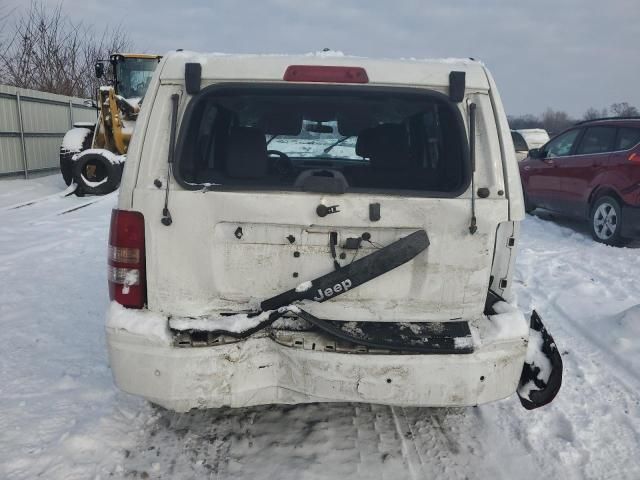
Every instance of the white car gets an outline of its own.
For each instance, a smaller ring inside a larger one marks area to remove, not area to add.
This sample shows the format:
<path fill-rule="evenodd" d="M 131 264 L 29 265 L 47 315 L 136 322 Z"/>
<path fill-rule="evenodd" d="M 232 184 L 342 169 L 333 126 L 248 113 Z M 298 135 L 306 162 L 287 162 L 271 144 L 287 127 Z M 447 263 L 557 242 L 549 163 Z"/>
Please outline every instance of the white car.
<path fill-rule="evenodd" d="M 163 57 L 146 94 L 122 178 L 117 209 L 113 211 L 109 247 L 109 286 L 112 300 L 106 326 L 111 368 L 119 388 L 172 410 L 281 403 L 355 401 L 418 406 L 471 406 L 508 397 L 518 390 L 523 406 L 533 408 L 550 402 L 560 387 L 562 368 L 557 348 L 534 312 L 530 321 L 507 301 L 524 210 L 519 173 L 505 113 L 493 79 L 482 63 L 470 60 L 396 61 L 329 56 L 235 56 L 173 52 Z"/>
<path fill-rule="evenodd" d="M 516 157 L 518 161 L 522 161 L 527 157 L 529 150 L 539 148 L 548 142 L 550 138 L 546 130 L 539 128 L 533 128 L 529 129 L 524 129 L 512 130 L 511 133 L 514 146 L 516 153 Z"/>

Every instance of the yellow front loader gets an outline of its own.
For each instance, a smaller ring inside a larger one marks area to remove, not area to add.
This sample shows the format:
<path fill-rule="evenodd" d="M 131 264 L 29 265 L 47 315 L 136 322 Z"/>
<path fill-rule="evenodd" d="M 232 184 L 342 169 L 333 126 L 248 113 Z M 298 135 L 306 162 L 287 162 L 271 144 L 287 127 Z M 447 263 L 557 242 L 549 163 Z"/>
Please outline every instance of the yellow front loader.
<path fill-rule="evenodd" d="M 76 195 L 109 193 L 118 187 L 128 147 L 135 125 L 140 106 L 154 71 L 161 57 L 157 55 L 116 53 L 111 55 L 109 60 L 98 60 L 95 66 L 96 78 L 106 78 L 108 85 L 98 88 L 96 105 L 98 116 L 96 123 L 77 122 L 65 135 L 60 152 L 60 166 L 62 175 L 67 184 L 76 183 Z"/>

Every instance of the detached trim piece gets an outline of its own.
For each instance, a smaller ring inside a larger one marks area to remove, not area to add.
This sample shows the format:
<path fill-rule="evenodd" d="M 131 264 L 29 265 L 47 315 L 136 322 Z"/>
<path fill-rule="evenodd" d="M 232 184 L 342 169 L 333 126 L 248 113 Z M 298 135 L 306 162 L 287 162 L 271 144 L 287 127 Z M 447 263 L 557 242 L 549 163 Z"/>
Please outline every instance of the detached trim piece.
<path fill-rule="evenodd" d="M 551 371 L 547 380 L 545 381 L 539 378 L 541 370 L 539 366 L 525 362 L 519 383 L 518 396 L 522 405 L 525 409 L 530 410 L 541 407 L 548 404 L 555 398 L 561 387 L 563 372 L 563 363 L 562 358 L 553 338 L 548 332 L 544 326 L 538 313 L 534 309 L 530 321 L 530 329 L 540 333 L 543 341 L 541 352 L 548 360 L 551 366 Z M 520 390 L 530 382 L 533 382 L 536 388 L 526 396 L 521 395 Z"/>
<path fill-rule="evenodd" d="M 428 247 L 430 243 L 426 231 L 419 230 L 337 270 L 311 281 L 311 287 L 304 291 L 299 291 L 292 289 L 262 302 L 260 306 L 263 311 L 275 310 L 302 300 L 309 300 L 317 302 L 324 302 L 344 293 L 385 273 L 411 260 Z"/>

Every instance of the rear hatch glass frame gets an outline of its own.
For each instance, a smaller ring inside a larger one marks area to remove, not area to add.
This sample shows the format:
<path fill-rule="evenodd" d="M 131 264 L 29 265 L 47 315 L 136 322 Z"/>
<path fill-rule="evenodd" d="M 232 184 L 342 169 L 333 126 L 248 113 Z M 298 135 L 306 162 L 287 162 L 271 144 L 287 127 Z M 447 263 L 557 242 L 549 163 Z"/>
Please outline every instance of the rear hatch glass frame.
<path fill-rule="evenodd" d="M 388 95 L 411 98 L 421 97 L 436 101 L 450 110 L 458 131 L 461 151 L 461 181 L 457 189 L 450 191 L 441 191 L 377 188 L 350 188 L 344 193 L 358 195 L 379 194 L 397 196 L 436 198 L 457 198 L 467 191 L 471 182 L 471 162 L 469 152 L 469 143 L 464 119 L 458 104 L 453 102 L 445 94 L 426 88 L 378 86 L 368 85 L 316 84 L 312 85 L 270 82 L 270 83 L 226 82 L 207 86 L 191 98 L 184 111 L 180 124 L 175 153 L 176 164 L 173 169 L 173 175 L 180 186 L 186 190 L 201 191 L 204 187 L 208 191 L 226 191 L 241 192 L 250 191 L 314 193 L 292 186 L 250 185 L 231 185 L 189 182 L 182 177 L 180 161 L 185 157 L 190 127 L 193 121 L 197 121 L 196 112 L 201 102 L 206 101 L 211 95 L 235 95 L 251 93 L 264 94 L 325 95 L 348 97 L 355 94 Z"/>

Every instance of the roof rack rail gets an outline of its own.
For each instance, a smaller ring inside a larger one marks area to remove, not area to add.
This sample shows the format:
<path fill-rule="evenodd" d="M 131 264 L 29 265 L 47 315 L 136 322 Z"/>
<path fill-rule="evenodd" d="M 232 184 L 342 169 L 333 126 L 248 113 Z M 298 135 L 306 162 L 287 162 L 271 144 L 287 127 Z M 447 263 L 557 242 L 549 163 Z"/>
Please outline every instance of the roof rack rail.
<path fill-rule="evenodd" d="M 591 122 L 606 120 L 640 120 L 640 116 L 620 116 L 618 117 L 604 117 L 585 120 L 580 121 L 575 123 L 575 125 L 578 125 Z"/>

